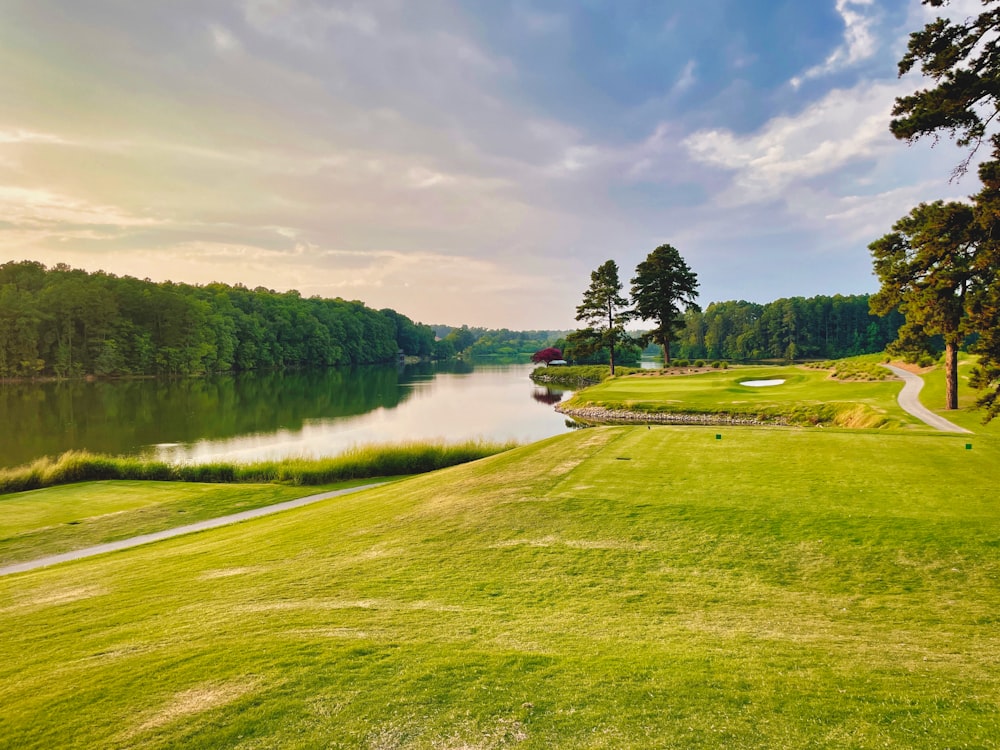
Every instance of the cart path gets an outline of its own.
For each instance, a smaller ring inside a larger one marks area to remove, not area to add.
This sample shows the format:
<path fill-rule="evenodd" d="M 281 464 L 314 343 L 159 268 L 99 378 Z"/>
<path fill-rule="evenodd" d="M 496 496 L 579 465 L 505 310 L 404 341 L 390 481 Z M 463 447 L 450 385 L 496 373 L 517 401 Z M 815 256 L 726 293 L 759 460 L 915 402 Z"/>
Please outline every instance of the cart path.
<path fill-rule="evenodd" d="M 924 384 L 920 376 L 895 366 L 886 364 L 882 365 L 904 380 L 904 385 L 898 397 L 898 403 L 903 410 L 932 427 L 941 431 L 972 434 L 970 430 L 965 429 L 930 411 L 920 403 L 918 395 Z"/>
<path fill-rule="evenodd" d="M 288 501 L 223 516 L 165 530 L 92 546 L 68 552 L 46 556 L 32 560 L 8 565 L 0 567 L 0 576 L 29 571 L 61 563 L 134 547 L 195 532 L 211 529 L 300 507 L 324 500 L 381 486 L 384 482 L 376 482 L 355 487 L 314 494 Z"/>

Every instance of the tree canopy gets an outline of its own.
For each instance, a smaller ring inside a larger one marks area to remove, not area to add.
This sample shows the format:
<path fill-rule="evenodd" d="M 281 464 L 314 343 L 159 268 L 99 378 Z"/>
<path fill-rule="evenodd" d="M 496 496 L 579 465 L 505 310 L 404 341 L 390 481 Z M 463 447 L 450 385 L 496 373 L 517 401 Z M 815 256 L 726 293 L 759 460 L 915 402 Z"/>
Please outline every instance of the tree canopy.
<path fill-rule="evenodd" d="M 630 339 L 623 326 L 629 317 L 626 308 L 628 301 L 621 295 L 622 285 L 620 280 L 618 267 L 614 260 L 608 260 L 591 274 L 591 284 L 584 293 L 582 302 L 576 309 L 576 320 L 588 323 L 588 327 L 570 334 L 567 339 L 580 352 L 591 352 L 607 347 L 610 354 L 610 368 L 612 376 L 615 371 L 615 350 L 618 345 Z"/>
<path fill-rule="evenodd" d="M 746 360 L 807 358 L 833 359 L 882 351 L 896 336 L 903 319 L 895 308 L 883 317 L 869 311 L 869 295 L 827 296 L 781 298 L 765 304 L 736 300 L 709 303 L 705 310 L 691 307 L 683 314 L 684 326 L 675 342 L 677 356 L 689 359 L 707 358 L 712 359 Z"/>
<path fill-rule="evenodd" d="M 643 343 L 654 342 L 662 347 L 665 366 L 670 366 L 670 345 L 679 330 L 683 326 L 682 307 L 689 308 L 695 305 L 698 285 L 697 277 L 674 247 L 665 243 L 654 250 L 637 266 L 636 275 L 632 279 L 631 293 L 636 317 L 655 322 L 657 326 L 642 337 Z"/>
<path fill-rule="evenodd" d="M 0 264 L 0 377 L 156 374 L 181 375 L 259 369 L 368 364 L 394 361 L 400 353 L 429 357 L 434 343 L 433 330 L 389 309 L 376 311 L 356 301 L 302 297 L 295 291 L 283 292 L 214 283 L 203 286 L 154 282 L 100 272 L 90 273 L 61 264 L 50 269 L 33 261 Z"/>
<path fill-rule="evenodd" d="M 957 145 L 971 149 L 956 169 L 956 174 L 963 174 L 982 143 L 989 136 L 997 146 L 996 134 L 989 135 L 1000 110 L 1000 52 L 996 38 L 1000 30 L 1000 1 L 982 0 L 984 8 L 982 12 L 961 22 L 938 18 L 910 35 L 907 51 L 898 64 L 899 76 L 905 75 L 916 66 L 934 85 L 896 99 L 890 129 L 897 138 L 912 141 L 928 134 L 936 138 L 945 132 L 956 139 Z M 939 8 L 948 4 L 948 0 L 922 0 L 924 5 Z"/>

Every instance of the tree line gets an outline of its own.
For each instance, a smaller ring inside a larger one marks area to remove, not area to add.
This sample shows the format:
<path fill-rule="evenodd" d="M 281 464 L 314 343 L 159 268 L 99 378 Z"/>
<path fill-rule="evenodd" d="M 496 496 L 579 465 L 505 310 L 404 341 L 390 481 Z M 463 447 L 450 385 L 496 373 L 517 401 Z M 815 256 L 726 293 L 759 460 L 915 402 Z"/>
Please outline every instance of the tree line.
<path fill-rule="evenodd" d="M 797 297 L 761 304 L 741 300 L 711 303 L 704 311 L 696 303 L 698 278 L 672 245 L 660 245 L 638 266 L 631 282 L 630 299 L 623 295 L 617 264 L 609 259 L 591 274 L 591 283 L 577 309 L 577 319 L 588 325 L 556 343 L 567 360 L 583 364 L 610 363 L 613 373 L 615 364 L 637 364 L 642 347 L 658 346 L 662 351 L 665 366 L 670 366 L 672 352 L 683 359 L 744 360 L 781 359 L 832 359 L 883 351 L 896 337 L 904 318 L 895 308 L 871 313 L 869 295 Z M 652 322 L 654 327 L 637 335 L 626 331 L 626 323 L 638 320 Z"/>
<path fill-rule="evenodd" d="M 283 292 L 215 283 L 202 286 L 167 282 L 160 283 L 102 272 L 90 273 L 61 264 L 49 268 L 35 261 L 0 264 L 0 377 L 155 375 L 182 375 L 245 370 L 370 364 L 394 361 L 400 353 L 427 358 L 435 354 L 434 330 L 390 309 L 374 310 L 357 301 L 303 297 L 296 291 Z"/>
<path fill-rule="evenodd" d="M 431 325 L 439 339 L 435 345 L 435 351 L 443 358 L 459 355 L 473 357 L 478 359 L 489 358 L 498 361 L 517 361 L 522 362 L 537 350 L 550 344 L 568 332 L 552 330 L 538 330 L 516 331 L 504 328 L 498 329 L 464 326 Z"/>
<path fill-rule="evenodd" d="M 834 359 L 882 351 L 895 339 L 904 317 L 894 308 L 881 317 L 870 312 L 868 295 L 824 296 L 783 298 L 766 304 L 738 301 L 711 303 L 705 310 L 690 308 L 685 312 L 676 347 L 679 356 L 690 359 L 760 360 L 765 359 Z"/>

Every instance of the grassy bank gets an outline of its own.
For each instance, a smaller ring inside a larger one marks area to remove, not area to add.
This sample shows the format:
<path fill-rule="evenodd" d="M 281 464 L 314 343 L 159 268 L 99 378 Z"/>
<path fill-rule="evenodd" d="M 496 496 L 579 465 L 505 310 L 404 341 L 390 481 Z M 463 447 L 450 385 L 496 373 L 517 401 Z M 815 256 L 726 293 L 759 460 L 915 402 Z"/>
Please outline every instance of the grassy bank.
<path fill-rule="evenodd" d="M 535 383 L 561 385 L 575 388 L 598 384 L 612 377 L 608 365 L 576 365 L 574 366 L 561 366 L 539 367 L 533 370 L 530 377 Z M 616 367 L 616 378 L 641 372 L 640 368 Z"/>
<path fill-rule="evenodd" d="M 831 378 L 826 370 L 767 366 L 763 367 L 739 367 L 678 377 L 630 377 L 608 380 L 577 393 L 561 406 L 570 414 L 596 406 L 608 410 L 654 415 L 701 415 L 716 416 L 720 419 L 742 419 L 796 425 L 822 424 L 858 428 L 877 428 L 921 425 L 900 409 L 896 400 L 901 384 L 897 381 L 876 382 L 844 381 Z M 761 380 L 783 380 L 780 385 L 761 387 L 742 384 Z"/>
<path fill-rule="evenodd" d="M 479 441 L 468 441 L 460 443 L 410 443 L 354 448 L 334 457 L 315 459 L 289 459 L 248 463 L 216 462 L 201 464 L 172 464 L 136 457 L 120 457 L 69 451 L 55 460 L 43 458 L 27 466 L 0 470 L 0 494 L 84 481 L 117 479 L 129 480 L 238 483 L 284 483 L 296 485 L 320 485 L 354 479 L 418 474 L 470 461 L 511 449 L 516 444 Z"/>
<path fill-rule="evenodd" d="M 958 391 L 959 397 L 959 410 L 947 410 L 943 408 L 946 403 L 944 370 L 940 365 L 923 373 L 924 386 L 920 394 L 920 399 L 924 406 L 958 425 L 977 433 L 1000 436 L 1000 419 L 995 419 L 986 425 L 982 423 L 984 412 L 974 407 L 981 393 L 969 385 L 969 376 L 975 364 L 974 359 L 964 355 L 959 365 Z"/>
<path fill-rule="evenodd" d="M 758 429 L 608 427 L 571 433 L 479 461 L 264 519 L 0 580 L 0 745 L 21 748 L 524 748 L 735 748 L 990 747 L 1000 733 L 1000 519 L 995 492 L 1000 441 L 930 434 Z"/>
<path fill-rule="evenodd" d="M 0 566 L 169 529 L 203 520 L 279 503 L 313 493 L 316 489 L 273 484 L 268 485 L 246 484 L 236 485 L 138 481 L 101 481 L 59 486 L 7 495 L 0 498 Z M 323 488 L 330 489 L 359 485 L 369 480 L 355 480 Z"/>

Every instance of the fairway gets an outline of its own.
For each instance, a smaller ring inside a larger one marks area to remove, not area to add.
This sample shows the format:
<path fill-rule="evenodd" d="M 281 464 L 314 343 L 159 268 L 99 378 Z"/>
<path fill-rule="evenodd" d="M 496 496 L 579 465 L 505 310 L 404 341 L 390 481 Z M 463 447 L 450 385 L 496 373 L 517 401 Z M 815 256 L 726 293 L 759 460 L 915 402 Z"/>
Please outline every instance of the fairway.
<path fill-rule="evenodd" d="M 989 436 L 964 437 L 909 433 L 657 426 L 585 429 L 476 462 L 256 521 L 0 580 L 0 745 L 17 747 L 452 748 L 988 747 L 1000 733 L 1000 522 L 995 491 L 1000 442 Z"/>
<path fill-rule="evenodd" d="M 643 414 L 692 414 L 715 415 L 804 424 L 827 424 L 850 427 L 896 427 L 924 429 L 925 425 L 903 411 L 895 400 L 903 384 L 897 380 L 871 382 L 834 380 L 827 371 L 793 366 L 751 366 L 680 376 L 635 375 L 610 379 L 579 392 L 563 406 L 569 410 L 597 406 L 614 410 L 625 410 Z M 760 382 L 773 383 L 765 386 L 753 385 Z"/>

